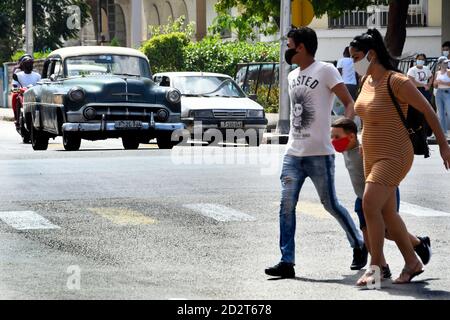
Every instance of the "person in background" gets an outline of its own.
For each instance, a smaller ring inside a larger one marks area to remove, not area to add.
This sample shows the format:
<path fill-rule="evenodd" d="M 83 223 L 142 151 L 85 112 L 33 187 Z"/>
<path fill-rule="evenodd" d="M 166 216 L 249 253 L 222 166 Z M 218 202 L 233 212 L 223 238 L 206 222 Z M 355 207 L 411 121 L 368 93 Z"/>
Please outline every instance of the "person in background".
<path fill-rule="evenodd" d="M 443 56 L 438 59 L 438 64 L 434 82 L 434 86 L 437 90 L 436 89 L 435 100 L 439 119 L 442 129 L 448 139 L 448 132 L 449 126 L 447 118 L 450 113 L 450 65 L 450 60 Z"/>
<path fill-rule="evenodd" d="M 416 56 L 416 65 L 410 68 L 407 73 L 408 77 L 429 102 L 431 102 L 431 97 L 430 88 L 432 84 L 433 79 L 431 70 L 425 65 L 426 61 L 426 55 L 423 53 L 421 53 Z"/>
<path fill-rule="evenodd" d="M 450 41 L 447 41 L 442 44 L 442 55 L 445 56 L 448 60 L 450 57 Z"/>
<path fill-rule="evenodd" d="M 343 78 L 344 83 L 351 95 L 355 101 L 357 97 L 358 87 L 358 78 L 353 66 L 353 60 L 350 56 L 348 45 L 344 50 L 343 54 L 343 58 L 340 59 L 337 64 L 337 68 Z"/>

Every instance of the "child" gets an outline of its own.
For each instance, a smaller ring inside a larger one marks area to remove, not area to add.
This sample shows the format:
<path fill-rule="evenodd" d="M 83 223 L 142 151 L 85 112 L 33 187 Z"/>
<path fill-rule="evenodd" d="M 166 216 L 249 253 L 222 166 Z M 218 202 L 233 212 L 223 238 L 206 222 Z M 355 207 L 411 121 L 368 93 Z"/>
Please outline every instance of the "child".
<path fill-rule="evenodd" d="M 365 185 L 365 178 L 364 173 L 363 158 L 360 151 L 360 147 L 357 135 L 357 126 L 352 120 L 345 118 L 340 118 L 332 124 L 331 135 L 332 143 L 337 152 L 343 153 L 345 164 L 350 176 L 353 187 L 357 197 L 355 204 L 355 212 L 357 213 L 366 246 L 370 253 L 370 245 L 363 210 L 362 202 Z M 431 247 L 429 237 L 417 237 L 410 234 L 409 236 L 414 249 L 425 265 L 429 262 L 431 255 Z M 384 261 L 382 270 L 383 278 L 390 278 L 391 274 L 386 261 Z M 400 200 L 399 190 L 397 188 L 397 212 L 399 212 Z M 389 235 L 386 229 L 386 239 L 392 240 Z"/>

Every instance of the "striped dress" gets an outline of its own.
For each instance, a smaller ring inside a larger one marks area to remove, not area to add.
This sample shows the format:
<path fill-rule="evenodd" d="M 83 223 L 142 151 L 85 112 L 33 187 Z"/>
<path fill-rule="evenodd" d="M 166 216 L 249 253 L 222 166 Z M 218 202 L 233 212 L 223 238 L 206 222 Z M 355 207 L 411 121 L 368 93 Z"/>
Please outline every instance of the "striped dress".
<path fill-rule="evenodd" d="M 391 80 L 391 85 L 394 95 L 398 96 L 399 88 L 408 81 L 408 78 L 402 74 L 396 73 L 389 71 L 383 77 L 375 87 L 369 84 L 371 81 L 371 76 L 368 77 L 355 104 L 356 113 L 361 117 L 364 125 L 362 135 L 362 141 L 364 156 L 364 167 L 366 182 L 375 183 L 388 186 L 398 186 L 409 171 L 412 165 L 414 157 L 413 147 L 406 129 L 400 118 L 398 113 L 390 97 L 387 85 L 388 76 L 392 73 Z M 408 105 L 397 98 L 403 112 L 406 116 Z"/>

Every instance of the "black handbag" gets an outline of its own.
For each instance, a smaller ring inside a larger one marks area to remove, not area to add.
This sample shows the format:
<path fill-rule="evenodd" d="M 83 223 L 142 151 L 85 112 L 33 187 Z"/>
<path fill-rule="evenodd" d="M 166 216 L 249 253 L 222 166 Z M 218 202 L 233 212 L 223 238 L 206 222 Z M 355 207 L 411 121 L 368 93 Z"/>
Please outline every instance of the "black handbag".
<path fill-rule="evenodd" d="M 391 81 L 392 72 L 388 79 L 388 86 L 389 94 L 394 104 L 403 123 L 407 130 L 414 149 L 414 155 L 422 155 L 426 158 L 430 157 L 429 148 L 427 140 L 427 133 L 429 130 L 429 126 L 425 119 L 424 114 L 419 111 L 413 107 L 408 106 L 407 116 L 406 119 L 397 100 L 392 90 L 390 79 Z"/>

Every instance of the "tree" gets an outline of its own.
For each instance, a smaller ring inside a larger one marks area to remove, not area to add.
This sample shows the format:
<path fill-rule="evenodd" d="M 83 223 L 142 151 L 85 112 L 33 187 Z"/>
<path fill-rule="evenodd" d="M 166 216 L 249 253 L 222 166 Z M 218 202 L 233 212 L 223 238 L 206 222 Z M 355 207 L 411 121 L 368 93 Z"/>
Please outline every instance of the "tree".
<path fill-rule="evenodd" d="M 34 47 L 35 51 L 41 51 L 52 50 L 61 47 L 64 39 L 66 40 L 77 37 L 79 30 L 75 28 L 69 28 L 67 23 L 69 16 L 67 9 L 71 6 L 79 6 L 81 15 L 81 27 L 86 23 L 90 15 L 90 6 L 83 0 L 33 0 L 34 42 Z M 0 56 L 0 60 L 8 60 L 11 55 L 18 49 L 23 46 L 24 41 L 23 30 L 26 15 L 25 6 L 26 1 L 20 0 L 0 1 L 0 24 L 3 24 L 0 36 L 0 45 L 1 51 Z"/>
<path fill-rule="evenodd" d="M 219 0 L 215 7 L 219 15 L 210 31 L 214 32 L 218 32 L 225 29 L 231 30 L 235 30 L 238 34 L 239 39 L 250 38 L 254 36 L 254 29 L 256 28 L 265 34 L 273 34 L 279 29 L 280 15 L 280 0 Z M 385 42 L 392 55 L 397 56 L 401 56 L 406 38 L 406 23 L 409 0 L 385 0 L 384 3 L 389 3 L 389 20 Z M 315 16 L 320 17 L 327 13 L 331 17 L 339 17 L 345 10 L 353 10 L 359 8 L 365 8 L 369 5 L 373 4 L 373 0 L 311 0 L 314 8 Z M 234 7 L 238 8 L 239 13 L 237 17 L 233 17 L 229 14 L 229 10 Z"/>

